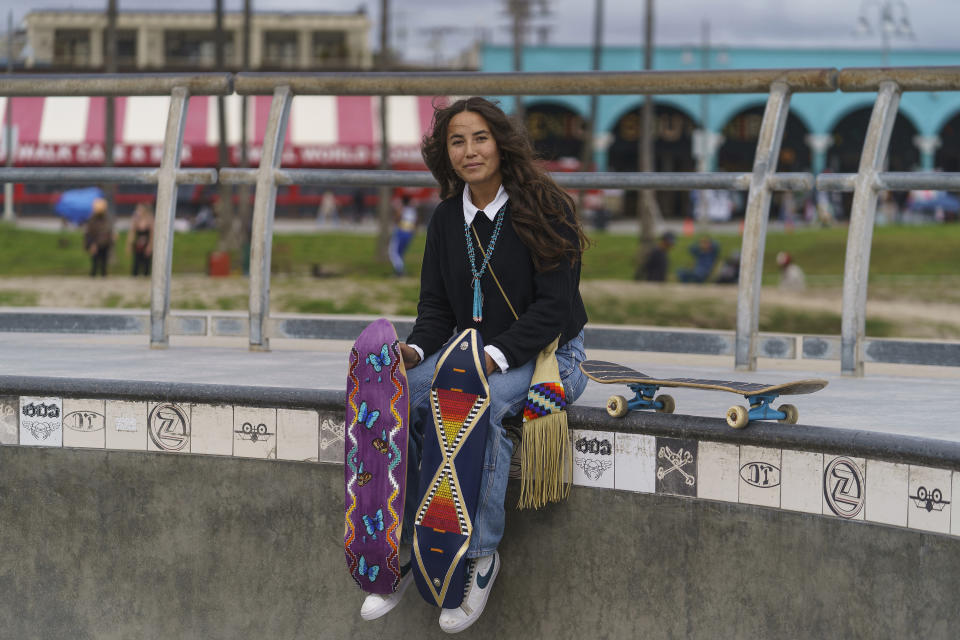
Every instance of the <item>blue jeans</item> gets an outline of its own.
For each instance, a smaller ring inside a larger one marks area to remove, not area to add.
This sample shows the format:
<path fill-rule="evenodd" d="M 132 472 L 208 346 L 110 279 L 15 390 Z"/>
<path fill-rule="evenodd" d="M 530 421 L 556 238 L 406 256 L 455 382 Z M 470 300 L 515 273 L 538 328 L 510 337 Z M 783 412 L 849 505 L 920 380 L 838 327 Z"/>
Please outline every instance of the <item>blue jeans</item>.
<path fill-rule="evenodd" d="M 534 360 L 523 365 L 490 375 L 488 380 L 490 391 L 489 428 L 482 473 L 481 490 L 467 557 L 474 558 L 490 555 L 496 550 L 503 535 L 505 516 L 504 501 L 514 444 L 506 435 L 502 422 L 504 418 L 519 414 L 526 399 L 534 368 Z M 432 424 L 430 401 L 430 387 L 439 356 L 444 351 L 441 349 L 407 372 L 410 397 L 410 422 L 407 467 L 407 482 L 402 541 L 412 544 L 414 519 L 417 506 L 420 463 L 424 429 Z M 559 349 L 556 354 L 567 401 L 572 404 L 584 391 L 588 380 L 577 365 L 585 359 L 582 333 Z"/>

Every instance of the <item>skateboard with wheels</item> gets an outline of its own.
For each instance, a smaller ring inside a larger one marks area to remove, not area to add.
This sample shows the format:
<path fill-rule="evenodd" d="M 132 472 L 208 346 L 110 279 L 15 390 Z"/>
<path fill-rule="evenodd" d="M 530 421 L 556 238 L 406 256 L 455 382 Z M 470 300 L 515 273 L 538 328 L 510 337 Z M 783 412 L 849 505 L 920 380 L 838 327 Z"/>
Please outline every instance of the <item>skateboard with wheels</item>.
<path fill-rule="evenodd" d="M 348 369 L 345 426 L 345 529 L 344 546 L 349 573 L 363 590 L 370 593 L 388 594 L 395 591 L 401 578 L 398 554 L 404 508 L 409 410 L 409 396 L 406 374 L 396 332 L 389 321 L 380 318 L 364 329 L 351 349 Z"/>
<path fill-rule="evenodd" d="M 475 329 L 468 329 L 457 336 L 445 347 L 438 361 L 430 391 L 432 423 L 424 426 L 418 501 L 414 523 L 413 557 L 415 581 L 422 596 L 428 603 L 445 608 L 457 608 L 463 600 L 466 577 L 466 554 L 473 531 L 481 484 L 482 470 L 489 423 L 489 388 L 484 366 L 485 362 L 482 339 Z"/>
<path fill-rule="evenodd" d="M 631 410 L 653 410 L 664 413 L 672 413 L 676 406 L 674 399 L 667 394 L 655 395 L 661 387 L 718 390 L 744 395 L 749 404 L 749 408 L 737 404 L 726 411 L 726 422 L 730 427 L 738 429 L 745 427 L 751 420 L 776 420 L 783 423 L 795 424 L 798 419 L 798 410 L 793 404 L 784 404 L 774 409 L 772 403 L 781 395 L 810 394 L 823 388 L 829 383 L 822 379 L 807 379 L 772 385 L 734 381 L 682 378 L 658 379 L 625 366 L 604 361 L 588 360 L 580 364 L 581 371 L 590 379 L 603 384 L 626 384 L 635 395 L 629 399 L 619 395 L 613 395 L 608 399 L 607 412 L 614 417 L 622 417 Z"/>

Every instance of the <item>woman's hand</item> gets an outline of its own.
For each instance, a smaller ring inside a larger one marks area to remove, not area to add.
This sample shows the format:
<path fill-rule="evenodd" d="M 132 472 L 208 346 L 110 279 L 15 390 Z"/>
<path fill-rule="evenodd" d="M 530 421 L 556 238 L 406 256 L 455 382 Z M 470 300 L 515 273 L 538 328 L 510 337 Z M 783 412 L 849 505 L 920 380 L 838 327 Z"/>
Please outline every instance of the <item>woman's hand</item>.
<path fill-rule="evenodd" d="M 485 352 L 485 363 L 486 375 L 488 376 L 497 371 L 499 371 L 499 367 L 493 359 L 489 354 Z"/>
<path fill-rule="evenodd" d="M 420 357 L 416 350 L 402 342 L 399 345 L 400 352 L 406 369 L 412 368 L 419 364 L 420 360 Z"/>

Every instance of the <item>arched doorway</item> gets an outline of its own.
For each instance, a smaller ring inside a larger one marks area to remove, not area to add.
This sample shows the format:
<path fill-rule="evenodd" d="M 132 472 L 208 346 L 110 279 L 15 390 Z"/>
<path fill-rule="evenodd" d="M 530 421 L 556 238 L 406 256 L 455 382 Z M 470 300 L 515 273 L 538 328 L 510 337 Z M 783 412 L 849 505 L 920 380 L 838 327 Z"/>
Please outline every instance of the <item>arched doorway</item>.
<path fill-rule="evenodd" d="M 692 154 L 692 135 L 697 125 L 687 114 L 669 105 L 654 104 L 654 170 L 660 172 L 686 172 L 695 170 L 695 161 Z M 640 132 L 640 106 L 622 116 L 613 127 L 611 144 L 608 149 L 608 167 L 610 171 L 638 171 L 638 151 Z M 663 191 L 656 193 L 663 217 L 687 217 L 690 213 L 690 198 L 686 192 Z M 627 192 L 624 202 L 624 211 L 630 215 L 636 211 L 636 192 Z"/>
<path fill-rule="evenodd" d="M 732 117 L 722 129 L 724 141 L 717 151 L 717 166 L 719 171 L 742 172 L 752 171 L 765 107 L 759 105 L 741 111 Z M 777 172 L 790 172 L 809 171 L 811 166 L 810 150 L 805 141 L 808 131 L 804 123 L 792 112 L 788 112 L 777 163 Z M 745 193 L 739 191 L 734 197 L 736 204 L 734 215 L 742 215 L 746 201 Z M 782 194 L 778 192 L 773 195 L 772 211 L 780 211 Z"/>
<path fill-rule="evenodd" d="M 939 170 L 950 172 L 956 172 L 960 171 L 960 113 L 957 113 L 953 118 L 946 123 L 939 133 L 940 145 L 935 156 L 935 167 Z"/>
<path fill-rule="evenodd" d="M 722 130 L 724 141 L 718 150 L 717 164 L 720 171 L 752 171 L 764 110 L 764 106 L 757 106 L 741 111 L 729 120 Z M 805 141 L 809 130 L 799 118 L 790 111 L 784 130 L 777 167 L 778 172 L 790 172 L 809 171 L 811 166 L 810 150 Z"/>
<path fill-rule="evenodd" d="M 858 170 L 864 141 L 872 109 L 867 106 L 850 113 L 840 120 L 833 129 L 833 145 L 828 149 L 826 165 L 830 171 L 842 173 L 854 173 Z M 916 169 L 920 163 L 920 153 L 912 141 L 918 132 L 912 122 L 902 114 L 898 112 L 894 125 L 887 155 L 887 170 L 892 171 L 908 171 Z"/>
<path fill-rule="evenodd" d="M 527 130 L 536 151 L 547 163 L 552 170 L 567 170 L 579 168 L 583 150 L 585 125 L 584 118 L 568 107 L 553 103 L 536 103 L 526 107 L 524 119 Z"/>
<path fill-rule="evenodd" d="M 839 121 L 832 130 L 833 144 L 827 151 L 826 168 L 830 171 L 840 173 L 856 173 L 859 167 L 862 149 L 872 110 L 870 107 L 863 107 L 848 114 Z M 912 141 L 918 132 L 912 122 L 901 113 L 897 113 L 886 157 L 886 170 L 899 172 L 915 170 L 920 164 L 920 152 Z M 853 196 L 850 191 L 835 196 L 839 206 L 838 216 L 846 218 L 849 214 Z M 902 208 L 905 202 L 907 193 L 894 193 L 894 197 Z"/>

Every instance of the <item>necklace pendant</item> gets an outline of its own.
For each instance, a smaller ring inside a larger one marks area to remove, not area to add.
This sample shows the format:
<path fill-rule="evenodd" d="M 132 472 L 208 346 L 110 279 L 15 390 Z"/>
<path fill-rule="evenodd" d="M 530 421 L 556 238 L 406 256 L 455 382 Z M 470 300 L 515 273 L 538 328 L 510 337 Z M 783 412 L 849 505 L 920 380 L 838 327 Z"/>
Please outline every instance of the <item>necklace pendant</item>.
<path fill-rule="evenodd" d="M 482 293 L 479 278 L 474 278 L 473 283 L 473 298 L 472 313 L 474 322 L 482 322 Z"/>

